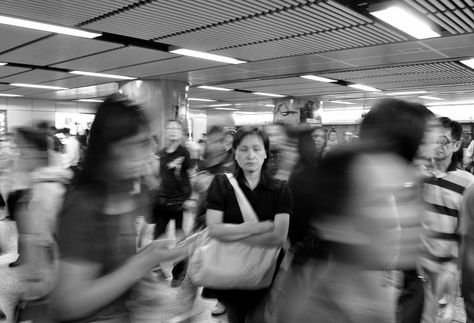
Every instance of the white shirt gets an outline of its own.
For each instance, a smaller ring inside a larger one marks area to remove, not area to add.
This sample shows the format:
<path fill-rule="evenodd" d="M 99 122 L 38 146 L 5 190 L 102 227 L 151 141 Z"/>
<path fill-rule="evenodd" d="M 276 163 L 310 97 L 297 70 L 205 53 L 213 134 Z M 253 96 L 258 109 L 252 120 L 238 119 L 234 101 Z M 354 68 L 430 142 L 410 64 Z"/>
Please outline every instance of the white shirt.
<path fill-rule="evenodd" d="M 77 166 L 80 156 L 80 144 L 76 137 L 72 136 L 67 136 L 67 137 L 63 139 L 64 147 L 64 153 L 62 154 L 63 164 L 63 168 L 67 169 L 68 168 L 72 166 Z"/>

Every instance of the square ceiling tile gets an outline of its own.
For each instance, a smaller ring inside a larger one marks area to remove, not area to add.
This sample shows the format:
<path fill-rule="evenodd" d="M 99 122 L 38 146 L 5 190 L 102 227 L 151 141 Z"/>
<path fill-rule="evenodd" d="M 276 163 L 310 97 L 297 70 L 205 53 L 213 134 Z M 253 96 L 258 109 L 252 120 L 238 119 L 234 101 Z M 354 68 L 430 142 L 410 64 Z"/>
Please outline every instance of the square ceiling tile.
<path fill-rule="evenodd" d="M 54 79 L 62 78 L 70 76 L 72 74 L 67 73 L 52 71 L 35 69 L 37 70 L 32 70 L 22 73 L 7 77 L 1 79 L 0 81 L 4 82 L 13 83 L 24 83 L 33 84 L 40 83 Z M 49 83 L 45 85 L 50 85 Z"/>

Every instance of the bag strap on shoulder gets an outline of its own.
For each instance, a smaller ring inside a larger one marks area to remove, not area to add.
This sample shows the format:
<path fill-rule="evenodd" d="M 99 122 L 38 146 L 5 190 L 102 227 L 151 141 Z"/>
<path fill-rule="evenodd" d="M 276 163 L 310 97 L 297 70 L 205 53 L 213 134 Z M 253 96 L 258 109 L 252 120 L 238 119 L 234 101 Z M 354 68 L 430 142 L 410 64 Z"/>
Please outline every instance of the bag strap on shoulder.
<path fill-rule="evenodd" d="M 225 173 L 225 174 L 233 188 L 242 215 L 245 222 L 257 222 L 259 221 L 256 213 L 250 203 L 241 189 L 237 181 L 233 175 L 229 173 Z"/>

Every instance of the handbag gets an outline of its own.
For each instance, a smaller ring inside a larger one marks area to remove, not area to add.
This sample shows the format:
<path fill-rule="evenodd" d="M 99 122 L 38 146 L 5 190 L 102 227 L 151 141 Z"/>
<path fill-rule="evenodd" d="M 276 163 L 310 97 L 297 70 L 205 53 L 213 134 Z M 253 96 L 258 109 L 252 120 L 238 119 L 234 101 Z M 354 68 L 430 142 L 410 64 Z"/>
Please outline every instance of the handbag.
<path fill-rule="evenodd" d="M 191 254 L 189 261 L 188 272 L 191 280 L 195 285 L 218 289 L 260 289 L 265 288 L 271 285 L 276 266 L 278 256 L 281 248 L 277 247 L 252 246 L 238 241 L 232 242 L 223 242 L 209 236 L 208 229 L 205 229 L 201 239 L 197 246 Z M 230 174 L 226 174 L 227 177 L 234 190 L 238 204 L 245 222 L 258 222 L 258 217 L 239 186 L 235 178 Z"/>

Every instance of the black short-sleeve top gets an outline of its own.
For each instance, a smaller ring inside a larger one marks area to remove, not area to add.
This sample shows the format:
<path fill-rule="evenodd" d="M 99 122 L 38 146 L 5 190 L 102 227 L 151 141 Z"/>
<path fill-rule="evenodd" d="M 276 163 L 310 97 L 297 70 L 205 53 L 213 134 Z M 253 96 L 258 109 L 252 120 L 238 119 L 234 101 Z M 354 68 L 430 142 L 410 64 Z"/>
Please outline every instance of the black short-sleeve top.
<path fill-rule="evenodd" d="M 262 181 L 252 190 L 247 186 L 243 176 L 238 176 L 237 181 L 240 187 L 255 211 L 260 221 L 264 221 L 268 220 L 273 221 L 276 214 L 281 213 L 287 213 L 291 215 L 292 207 L 292 201 L 287 182 L 275 179 L 268 180 L 264 182 Z M 223 211 L 223 223 L 239 224 L 244 222 L 233 188 L 230 183 L 225 174 L 216 175 L 209 188 L 207 199 L 207 209 L 211 209 Z"/>

